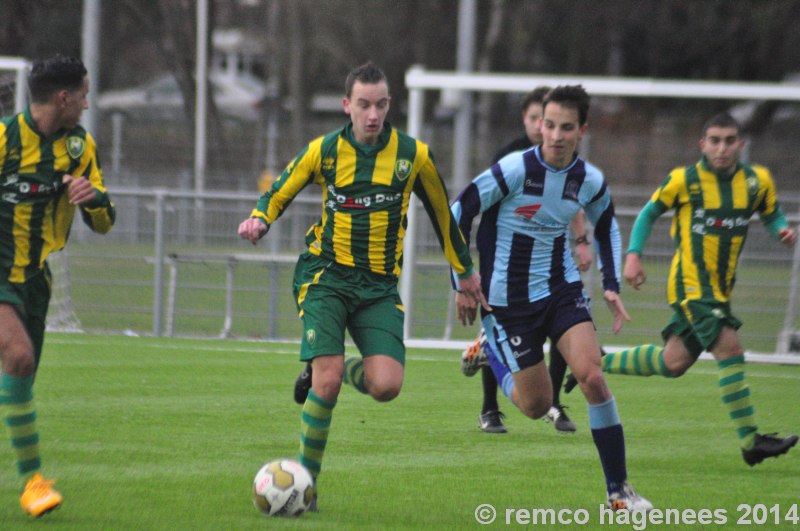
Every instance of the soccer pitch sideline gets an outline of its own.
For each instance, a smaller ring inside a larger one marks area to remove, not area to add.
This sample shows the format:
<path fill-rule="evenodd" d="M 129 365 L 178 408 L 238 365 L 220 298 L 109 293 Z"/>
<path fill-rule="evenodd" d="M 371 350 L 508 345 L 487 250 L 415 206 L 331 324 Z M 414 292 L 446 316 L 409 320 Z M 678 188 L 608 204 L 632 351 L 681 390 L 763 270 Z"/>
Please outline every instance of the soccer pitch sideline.
<path fill-rule="evenodd" d="M 19 506 L 19 485 L 6 438 L 1 444 L 4 465 L 0 473 L 0 529 L 101 530 L 254 529 L 462 529 L 466 528 L 701 529 L 739 529 L 748 518 L 753 529 L 796 529 L 800 496 L 800 448 L 751 468 L 742 461 L 732 426 L 719 401 L 714 364 L 702 361 L 680 380 L 609 376 L 626 432 L 629 476 L 634 487 L 662 510 L 674 509 L 683 523 L 609 524 L 599 508 L 606 498 L 601 469 L 588 427 L 585 402 L 578 392 L 563 397 L 579 432 L 560 436 L 548 423 L 526 419 L 500 396 L 510 434 L 484 434 L 476 426 L 481 400 L 480 379 L 461 376 L 457 351 L 409 349 L 405 387 L 396 401 L 382 405 L 346 386 L 337 404 L 319 487 L 320 512 L 291 519 L 263 518 L 250 503 L 251 480 L 262 463 L 281 456 L 297 457 L 300 407 L 292 401 L 292 386 L 299 368 L 296 344 L 151 338 L 51 333 L 47 338 L 36 390 L 45 474 L 55 479 L 65 498 L 63 507 L 39 521 L 29 521 Z M 761 431 L 800 432 L 800 366 L 749 364 L 748 376 Z M 531 517 L 548 509 L 572 524 L 534 523 Z M 493 505 L 498 517 L 491 525 L 479 525 L 475 516 L 485 514 L 483 504 Z M 703 509 L 712 515 L 710 525 L 702 525 L 696 517 Z"/>

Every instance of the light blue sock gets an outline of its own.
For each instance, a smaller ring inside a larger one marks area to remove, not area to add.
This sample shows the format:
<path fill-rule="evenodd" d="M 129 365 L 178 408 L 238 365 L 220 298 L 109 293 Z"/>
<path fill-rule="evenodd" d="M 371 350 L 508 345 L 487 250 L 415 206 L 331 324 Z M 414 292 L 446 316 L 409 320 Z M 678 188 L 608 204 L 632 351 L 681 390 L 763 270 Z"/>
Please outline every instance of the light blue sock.
<path fill-rule="evenodd" d="M 588 415 L 591 429 L 601 429 L 620 424 L 620 420 L 617 407 L 613 397 L 606 402 L 599 404 L 588 404 Z"/>
<path fill-rule="evenodd" d="M 489 364 L 505 396 L 511 399 L 512 393 L 515 386 L 513 376 L 511 372 L 495 353 L 493 348 L 487 342 L 484 348 L 487 353 Z"/>
<path fill-rule="evenodd" d="M 599 454 L 607 485 L 607 490 L 609 494 L 622 488 L 627 478 L 624 434 L 615 401 L 613 397 L 606 402 L 594 405 L 588 404 L 588 413 L 592 436 Z"/>

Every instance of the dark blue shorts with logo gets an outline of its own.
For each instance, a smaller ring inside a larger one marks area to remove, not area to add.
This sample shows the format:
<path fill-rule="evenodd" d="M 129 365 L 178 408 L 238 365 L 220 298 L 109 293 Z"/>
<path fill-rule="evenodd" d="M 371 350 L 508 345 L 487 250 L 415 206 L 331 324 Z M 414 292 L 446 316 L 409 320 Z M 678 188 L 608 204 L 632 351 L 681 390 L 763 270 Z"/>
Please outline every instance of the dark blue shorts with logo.
<path fill-rule="evenodd" d="M 482 322 L 489 344 L 502 361 L 513 373 L 535 365 L 544 359 L 543 346 L 548 337 L 554 345 L 567 330 L 579 323 L 592 320 L 589 306 L 590 300 L 583 291 L 583 286 L 580 281 L 563 285 L 546 298 L 522 305 L 505 307 L 493 306 L 493 311 L 484 314 Z"/>

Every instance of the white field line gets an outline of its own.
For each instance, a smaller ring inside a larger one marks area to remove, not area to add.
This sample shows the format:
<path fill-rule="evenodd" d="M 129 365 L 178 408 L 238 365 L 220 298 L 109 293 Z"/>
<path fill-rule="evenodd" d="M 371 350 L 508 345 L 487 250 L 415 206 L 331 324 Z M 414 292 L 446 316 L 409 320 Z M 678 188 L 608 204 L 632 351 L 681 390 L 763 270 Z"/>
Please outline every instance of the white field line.
<path fill-rule="evenodd" d="M 253 347 L 243 347 L 202 345 L 202 340 L 191 346 L 164 343 L 153 338 L 154 342 L 142 340 L 141 347 L 150 350 L 192 350 L 208 352 L 226 352 L 265 353 L 291 356 L 295 356 L 299 354 L 298 342 L 277 342 L 273 341 L 265 342 L 270 344 L 281 343 L 293 348 L 271 348 L 267 350 L 257 339 L 252 342 Z M 471 343 L 467 341 L 408 340 L 406 346 L 412 348 L 424 348 L 440 350 L 453 350 L 454 354 L 451 359 L 412 354 L 407 356 L 408 360 L 416 361 L 453 363 L 460 362 L 460 352 Z M 770 354 L 745 352 L 745 357 L 749 364 L 783 364 L 796 365 L 800 364 L 800 355 L 788 354 Z M 46 340 L 48 344 L 79 345 L 95 345 L 96 342 L 88 341 L 74 335 L 65 335 L 58 337 L 51 337 Z M 760 373 L 752 368 L 747 370 L 748 376 L 758 377 L 800 379 L 800 375 L 788 374 L 781 375 Z M 716 370 L 690 369 L 691 374 L 716 374 Z M 708 353 L 704 352 L 699 359 L 706 361 L 713 361 L 713 357 Z M 607 352 L 614 352 L 627 347 L 604 347 Z"/>

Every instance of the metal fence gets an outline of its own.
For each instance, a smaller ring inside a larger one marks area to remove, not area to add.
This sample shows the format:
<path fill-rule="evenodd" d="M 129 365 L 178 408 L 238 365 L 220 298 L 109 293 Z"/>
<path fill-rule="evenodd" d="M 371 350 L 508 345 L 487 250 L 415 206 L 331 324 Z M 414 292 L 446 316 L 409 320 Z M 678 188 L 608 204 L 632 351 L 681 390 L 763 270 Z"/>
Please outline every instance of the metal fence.
<path fill-rule="evenodd" d="M 235 230 L 256 204 L 257 193 L 219 192 L 200 194 L 170 190 L 110 188 L 110 192 L 118 210 L 117 226 L 105 237 L 94 234 L 76 220 L 69 245 L 68 292 L 72 308 L 84 330 L 150 335 L 287 339 L 297 339 L 301 328 L 291 292 L 291 281 L 296 255 L 303 251 L 304 233 L 320 215 L 319 197 L 314 190 L 302 193 L 257 247 L 238 238 Z M 754 351 L 773 352 L 792 303 L 791 295 L 793 252 L 769 239 L 760 223 L 751 223 L 750 234 L 741 262 L 733 309 L 747 324 L 740 333 L 746 346 Z M 473 337 L 476 329 L 454 323 L 447 265 L 424 210 L 417 211 L 415 262 L 404 267 L 413 269 L 410 300 L 405 300 L 411 338 L 466 339 Z M 595 315 L 602 341 L 633 345 L 643 341 L 657 342 L 660 330 L 670 315 L 665 303 L 665 281 L 674 246 L 668 235 L 669 218 L 659 220 L 648 243 L 645 264 L 650 275 L 646 289 L 640 293 L 625 289 L 622 296 L 633 319 L 616 338 L 608 335 L 608 311 L 596 307 Z M 625 238 L 646 196 L 642 191 L 626 189 L 615 192 L 618 219 Z M 603 300 L 595 267 L 584 279 L 592 298 Z M 796 224 L 798 204 L 790 199 L 782 205 Z M 798 330 L 798 321 L 793 315 L 788 328 Z"/>

